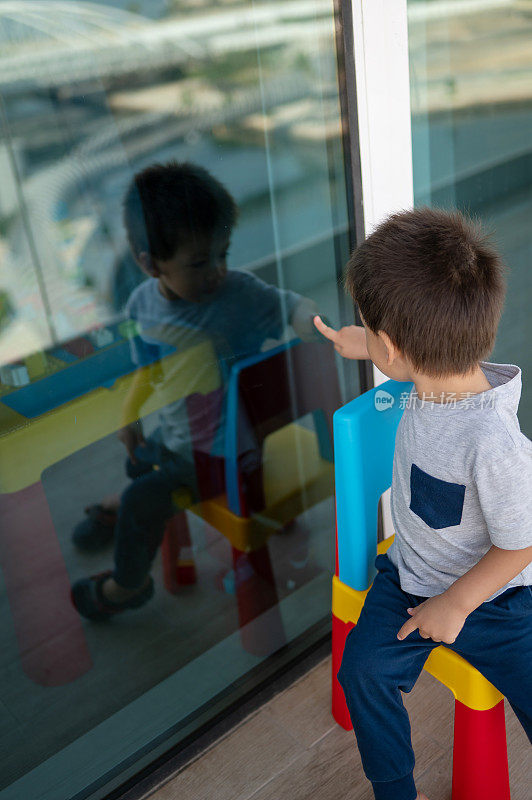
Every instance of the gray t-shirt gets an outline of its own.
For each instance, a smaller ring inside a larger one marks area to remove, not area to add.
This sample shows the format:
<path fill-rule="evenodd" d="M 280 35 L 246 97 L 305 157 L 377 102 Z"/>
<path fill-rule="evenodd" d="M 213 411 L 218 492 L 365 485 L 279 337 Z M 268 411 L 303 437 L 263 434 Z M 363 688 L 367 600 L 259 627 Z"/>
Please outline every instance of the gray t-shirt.
<path fill-rule="evenodd" d="M 215 352 L 221 379 L 224 383 L 234 361 L 260 352 L 266 340 L 280 338 L 286 325 L 290 323 L 293 311 L 302 298 L 296 293 L 267 284 L 251 273 L 229 269 L 224 281 L 212 298 L 201 303 L 188 302 L 180 298 L 168 301 L 159 291 L 157 278 L 149 278 L 137 287 L 130 296 L 126 309 L 127 316 L 137 323 L 140 335 L 132 341 L 132 359 L 138 366 L 160 360 L 168 351 L 168 345 L 183 353 L 205 338 L 210 341 Z M 224 406 L 212 408 L 212 403 L 199 404 L 192 420 L 185 399 L 189 391 L 186 382 L 180 386 L 181 399 L 169 403 L 159 411 L 159 436 L 167 449 L 191 458 L 191 424 L 197 432 L 194 447 L 210 454 L 221 454 L 224 424 Z M 180 380 L 180 374 L 165 374 L 165 361 L 161 360 L 162 375 L 160 390 Z M 199 363 L 195 365 L 194 386 L 200 370 L 212 371 L 213 364 Z"/>
<path fill-rule="evenodd" d="M 405 409 L 397 431 L 393 469 L 391 508 L 396 537 L 388 553 L 399 572 L 401 587 L 406 592 L 427 597 L 442 593 L 480 560 L 493 544 L 501 549 L 516 550 L 532 546 L 532 443 L 520 430 L 517 413 L 521 390 L 521 370 L 516 365 L 481 362 L 481 367 L 492 389 L 448 403 L 422 401 L 414 388 L 403 400 Z M 532 584 L 532 563 L 492 596 L 490 600 L 510 587 Z"/>

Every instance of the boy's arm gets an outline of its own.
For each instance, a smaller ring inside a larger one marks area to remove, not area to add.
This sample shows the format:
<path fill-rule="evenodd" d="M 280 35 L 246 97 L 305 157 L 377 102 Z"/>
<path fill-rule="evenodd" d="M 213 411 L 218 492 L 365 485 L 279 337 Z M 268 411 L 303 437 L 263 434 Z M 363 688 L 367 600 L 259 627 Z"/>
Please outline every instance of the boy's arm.
<path fill-rule="evenodd" d="M 293 310 L 290 322 L 297 335 L 304 341 L 314 341 L 316 337 L 316 329 L 323 336 L 334 344 L 335 349 L 342 357 L 352 359 L 370 359 L 367 351 L 364 327 L 353 325 L 344 327 L 337 331 L 323 322 L 318 313 L 318 307 L 314 301 L 303 297 Z"/>
<path fill-rule="evenodd" d="M 153 392 L 153 374 L 154 364 L 137 368 L 134 374 L 122 408 L 118 437 L 124 444 L 132 462 L 136 463 L 135 449 L 139 445 L 144 444 L 144 437 L 141 423 L 139 419 L 141 408 Z"/>
<path fill-rule="evenodd" d="M 518 445 L 511 448 L 502 456 L 495 447 L 491 457 L 485 453 L 478 460 L 475 472 L 475 486 L 492 545 L 478 563 L 456 581 L 443 593 L 424 602 L 414 609 L 409 609 L 412 618 L 405 623 L 397 636 L 402 639 L 418 627 L 422 637 L 450 643 L 455 640 L 469 614 L 520 573 L 532 560 L 532 443 L 523 436 Z"/>
<path fill-rule="evenodd" d="M 448 589 L 446 593 L 454 606 L 461 609 L 467 616 L 480 605 L 524 570 L 532 560 L 532 546 L 519 550 L 505 550 L 493 545 L 483 558 L 470 570 L 462 576 Z"/>
<path fill-rule="evenodd" d="M 405 623 L 397 634 L 397 638 L 402 640 L 418 628 L 422 637 L 445 643 L 453 643 L 463 626 L 468 615 L 521 572 L 532 560 L 532 546 L 519 550 L 504 550 L 493 545 L 478 563 L 456 581 L 443 593 L 427 600 L 415 608 L 408 609 L 411 618 Z"/>
<path fill-rule="evenodd" d="M 248 314 L 253 314 L 253 326 L 269 338 L 276 339 L 280 338 L 287 323 L 291 326 L 298 337 L 305 341 L 316 341 L 316 329 L 326 338 L 333 342 L 337 351 L 346 358 L 369 358 L 366 347 L 364 329 L 359 326 L 347 326 L 337 332 L 323 323 L 318 315 L 318 307 L 314 301 L 289 290 L 285 290 L 264 282 L 253 274 L 235 269 L 232 273 L 233 282 L 238 281 L 239 294 Z"/>
<path fill-rule="evenodd" d="M 138 421 L 141 409 L 144 404 L 154 391 L 153 386 L 153 365 L 149 365 L 137 368 L 133 375 L 133 379 L 126 395 L 122 409 L 120 427 L 124 427 Z"/>

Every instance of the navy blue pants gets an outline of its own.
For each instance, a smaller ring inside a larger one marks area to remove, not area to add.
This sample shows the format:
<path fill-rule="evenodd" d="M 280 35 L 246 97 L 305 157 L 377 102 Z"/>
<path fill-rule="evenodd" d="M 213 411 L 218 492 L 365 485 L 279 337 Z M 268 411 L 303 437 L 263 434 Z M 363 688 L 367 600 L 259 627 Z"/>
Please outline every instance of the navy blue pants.
<path fill-rule="evenodd" d="M 413 777 L 414 760 L 408 715 L 402 701 L 401 692 L 411 691 L 431 650 L 439 644 L 422 638 L 417 630 L 401 642 L 396 638 L 399 630 L 410 617 L 406 609 L 421 604 L 426 598 L 406 593 L 401 589 L 397 570 L 387 556 L 379 555 L 375 562 L 378 572 L 364 604 L 358 623 L 348 635 L 338 678 L 343 689 L 357 741 L 365 774 L 372 783 L 376 800 L 415 800 L 417 794 Z M 486 602 L 469 615 L 455 642 L 446 646 L 463 656 L 507 697 L 532 743 L 532 588 L 527 586 L 509 589 L 491 602 Z"/>
<path fill-rule="evenodd" d="M 133 464 L 129 459 L 126 463 L 126 472 L 133 480 L 121 496 L 115 535 L 115 563 L 113 577 L 120 586 L 131 589 L 140 588 L 148 575 L 154 558 L 163 538 L 166 522 L 175 515 L 176 509 L 172 500 L 172 493 L 181 486 L 190 488 L 193 496 L 198 497 L 195 468 L 191 462 L 178 454 L 167 450 L 154 437 L 136 449 L 137 462 Z M 159 469 L 154 470 L 154 463 Z"/>

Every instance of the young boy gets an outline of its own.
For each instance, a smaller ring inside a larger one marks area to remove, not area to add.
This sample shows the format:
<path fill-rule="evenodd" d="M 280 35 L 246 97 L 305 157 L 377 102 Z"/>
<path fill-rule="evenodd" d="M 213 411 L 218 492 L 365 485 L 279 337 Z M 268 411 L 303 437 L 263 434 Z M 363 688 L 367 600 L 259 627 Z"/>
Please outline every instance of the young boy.
<path fill-rule="evenodd" d="M 521 433 L 516 415 L 521 389 L 521 370 L 515 365 L 483 362 L 493 348 L 504 297 L 503 269 L 497 254 L 486 242 L 479 230 L 459 214 L 424 208 L 391 216 L 354 252 L 346 271 L 346 287 L 361 311 L 366 341 L 365 349 L 360 326 L 334 331 L 315 318 L 315 324 L 346 358 L 369 357 L 388 378 L 415 382 L 396 435 L 391 501 L 395 540 L 387 554 L 376 557 L 377 574 L 356 627 L 348 635 L 338 678 L 344 691 L 367 778 L 372 782 L 375 800 L 427 800 L 415 787 L 409 719 L 400 695 L 412 689 L 431 650 L 443 642 L 477 668 L 506 696 L 532 742 L 532 442 Z"/>
<path fill-rule="evenodd" d="M 141 332 L 133 341 L 132 357 L 138 368 L 125 404 L 124 420 L 133 420 L 118 433 L 128 452 L 127 473 L 133 480 L 120 499 L 117 511 L 116 504 L 107 502 L 87 508 L 88 518 L 75 527 L 73 540 L 82 550 L 95 550 L 115 538 L 115 569 L 77 581 L 72 588 L 72 600 L 79 613 L 90 619 L 106 619 L 117 613 L 144 605 L 153 595 L 153 581 L 149 574 L 151 564 L 164 535 L 165 522 L 176 513 L 171 493 L 185 486 L 197 498 L 197 489 L 190 429 L 196 430 L 194 449 L 212 454 L 224 423 L 221 402 L 197 408 L 193 418 L 184 398 L 193 391 L 198 373 L 215 369 L 224 377 L 235 359 L 259 353 L 266 339 L 279 339 L 288 323 L 300 337 L 311 338 L 316 333 L 311 320 L 317 309 L 313 302 L 294 293 L 268 285 L 250 273 L 227 269 L 226 259 L 237 212 L 236 204 L 226 188 L 198 165 L 173 163 L 152 166 L 135 175 L 124 198 L 124 220 L 131 251 L 138 265 L 150 277 L 133 291 L 127 305 L 127 313 Z M 182 353 L 201 341 L 209 340 L 215 353 L 214 363 L 195 363 L 191 385 L 182 370 L 173 375 L 164 358 L 169 346 Z M 168 402 L 159 413 L 159 428 L 146 440 L 139 420 L 143 404 L 153 392 L 178 385 L 181 399 Z M 253 442 L 250 434 L 249 455 L 253 461 Z"/>

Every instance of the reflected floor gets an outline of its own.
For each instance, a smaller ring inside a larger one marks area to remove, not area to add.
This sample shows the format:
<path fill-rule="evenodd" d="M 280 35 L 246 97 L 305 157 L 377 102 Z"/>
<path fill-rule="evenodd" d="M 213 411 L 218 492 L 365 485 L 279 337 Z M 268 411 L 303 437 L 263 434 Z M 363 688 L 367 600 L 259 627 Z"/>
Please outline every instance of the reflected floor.
<path fill-rule="evenodd" d="M 200 656 L 236 634 L 238 643 L 239 622 L 236 597 L 233 591 L 231 548 L 226 539 L 202 521 L 188 514 L 198 583 L 180 588 L 178 595 L 170 595 L 163 585 L 160 552 L 152 569 L 156 587 L 154 599 L 145 607 L 120 616 L 106 624 L 82 623 L 93 664 L 91 669 L 70 684 L 54 687 L 37 686 L 21 670 L 18 649 L 4 585 L 0 585 L 0 615 L 4 645 L 0 657 L 0 787 L 6 786 L 150 690 Z M 113 490 L 120 491 L 127 481 L 123 476 L 123 449 L 115 437 L 108 437 L 47 470 L 43 477 L 44 487 L 70 580 L 107 569 L 112 565 L 112 546 L 97 554 L 81 554 L 74 549 L 70 539 L 72 528 L 81 517 L 83 508 Z M 300 517 L 286 533 L 270 536 L 269 547 L 279 600 L 284 601 L 302 588 L 329 581 L 334 557 L 333 506 L 331 498 Z M 315 621 L 327 613 L 322 592 L 316 594 Z M 197 677 L 207 683 L 210 675 Z"/>

